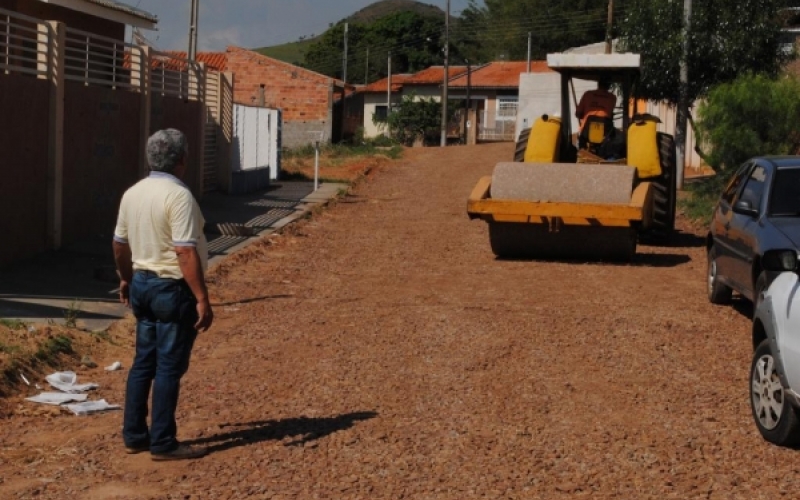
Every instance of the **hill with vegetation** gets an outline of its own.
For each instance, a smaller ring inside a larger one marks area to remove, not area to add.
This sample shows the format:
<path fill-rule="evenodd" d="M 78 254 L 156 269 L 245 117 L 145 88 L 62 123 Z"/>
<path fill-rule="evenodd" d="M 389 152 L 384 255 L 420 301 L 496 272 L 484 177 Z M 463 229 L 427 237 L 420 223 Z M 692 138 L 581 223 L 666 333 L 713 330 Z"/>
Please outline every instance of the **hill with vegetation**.
<path fill-rule="evenodd" d="M 414 0 L 380 0 L 356 12 L 338 23 L 369 24 L 397 12 L 411 12 L 426 16 L 444 16 L 444 12 L 438 7 Z M 320 39 L 323 34 L 314 34 L 308 37 L 302 36 L 296 41 L 278 45 L 253 49 L 259 53 L 289 63 L 302 66 L 305 60 L 305 55 L 310 47 Z"/>
<path fill-rule="evenodd" d="M 403 11 L 416 13 L 425 16 L 444 16 L 444 11 L 438 7 L 414 0 L 380 0 L 358 11 L 343 21 L 353 23 L 362 23 L 367 24 L 378 20 L 394 13 Z"/>

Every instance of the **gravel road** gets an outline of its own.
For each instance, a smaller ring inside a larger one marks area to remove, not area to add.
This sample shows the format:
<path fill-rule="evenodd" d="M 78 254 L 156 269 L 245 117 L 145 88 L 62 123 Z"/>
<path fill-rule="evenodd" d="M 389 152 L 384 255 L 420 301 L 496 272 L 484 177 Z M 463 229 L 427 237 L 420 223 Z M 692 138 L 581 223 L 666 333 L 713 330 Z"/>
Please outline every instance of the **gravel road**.
<path fill-rule="evenodd" d="M 466 218 L 466 199 L 477 179 L 511 156 L 513 145 L 502 144 L 467 147 L 411 149 L 402 160 L 378 169 L 342 200 L 285 233 L 246 248 L 210 273 L 218 320 L 213 329 L 200 337 L 183 390 L 179 415 L 180 439 L 209 446 L 212 454 L 195 462 L 153 463 L 146 454 L 124 455 L 120 438 L 121 412 L 79 418 L 63 413 L 18 412 L 0 425 L 0 498 L 152 499 L 657 499 L 771 499 L 800 497 L 797 453 L 765 444 L 752 422 L 748 401 L 750 307 L 743 300 L 727 307 L 710 306 L 704 293 L 705 261 L 702 234 L 679 219 L 680 232 L 667 247 L 641 246 L 633 265 L 496 260 L 490 251 L 486 224 Z M 121 403 L 125 372 L 105 373 L 101 368 L 81 376 L 102 384 L 98 396 Z M 119 348 L 130 357 L 130 344 Z"/>

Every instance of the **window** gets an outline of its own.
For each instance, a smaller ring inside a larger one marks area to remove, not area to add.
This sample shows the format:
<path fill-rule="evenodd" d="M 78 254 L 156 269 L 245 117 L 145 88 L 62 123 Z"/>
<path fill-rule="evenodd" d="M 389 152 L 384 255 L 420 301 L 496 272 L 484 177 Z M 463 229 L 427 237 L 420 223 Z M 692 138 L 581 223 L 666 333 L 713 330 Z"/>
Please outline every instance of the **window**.
<path fill-rule="evenodd" d="M 731 204 L 738 190 L 752 165 L 751 163 L 744 163 L 729 181 L 723 193 L 722 198 L 725 201 L 729 204 Z"/>
<path fill-rule="evenodd" d="M 504 96 L 502 97 L 498 97 L 497 102 L 497 120 L 508 121 L 515 121 L 517 116 L 518 104 L 518 96 Z"/>
<path fill-rule="evenodd" d="M 377 121 L 386 121 L 387 117 L 387 106 L 385 105 L 379 105 L 375 107 L 374 120 Z"/>
<path fill-rule="evenodd" d="M 800 168 L 785 168 L 776 170 L 772 191 L 769 211 L 772 216 L 796 216 L 800 215 Z"/>
<path fill-rule="evenodd" d="M 752 208 L 760 209 L 764 190 L 766 175 L 766 171 L 762 165 L 756 165 L 749 177 L 746 183 L 740 199 L 743 201 L 749 202 Z"/>

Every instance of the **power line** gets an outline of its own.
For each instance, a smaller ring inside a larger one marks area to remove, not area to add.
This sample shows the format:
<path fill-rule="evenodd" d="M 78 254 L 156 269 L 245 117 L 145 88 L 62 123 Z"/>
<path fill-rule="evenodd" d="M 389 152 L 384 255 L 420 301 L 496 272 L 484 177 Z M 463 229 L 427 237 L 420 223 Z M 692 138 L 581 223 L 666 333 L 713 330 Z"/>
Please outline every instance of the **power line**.
<path fill-rule="evenodd" d="M 339 67 L 339 56 L 331 56 L 326 59 L 314 62 L 312 70 L 323 73 L 336 71 Z M 390 45 L 370 46 L 373 51 L 383 51 L 389 47 L 396 52 L 402 52 L 402 49 L 413 49 L 418 48 L 424 45 L 427 40 L 423 39 L 412 43 L 408 42 Z M 604 24 L 585 23 L 573 26 L 569 29 L 561 30 L 558 32 L 563 35 L 567 35 L 585 32 L 589 28 L 595 28 L 599 31 L 604 30 Z M 516 37 L 524 38 L 528 35 L 522 33 L 511 35 L 505 32 L 499 32 L 491 36 L 483 36 L 481 40 L 492 42 L 508 42 L 509 38 Z M 354 58 L 353 64 L 361 64 L 363 57 L 359 55 Z"/>
<path fill-rule="evenodd" d="M 491 43 L 503 43 L 527 33 L 550 32 L 557 30 L 560 35 L 569 35 L 588 31 L 592 29 L 603 32 L 607 29 L 606 16 L 607 12 L 605 8 L 599 8 L 588 11 L 565 14 L 550 14 L 539 16 L 535 19 L 520 20 L 488 21 L 483 28 L 479 27 L 466 25 L 462 22 L 451 28 L 451 35 L 456 36 L 467 37 L 480 35 L 481 40 Z M 428 43 L 430 36 L 426 36 L 390 44 L 368 45 L 376 53 L 382 53 L 390 50 L 396 53 L 412 49 L 416 49 Z M 339 66 L 340 60 L 338 55 L 317 61 L 312 65 L 312 69 L 319 72 L 331 74 L 335 72 Z M 364 60 L 360 54 L 353 58 L 353 64 L 361 64 Z M 620 8 L 614 10 L 618 15 L 624 15 L 624 9 Z M 443 30 L 435 34 L 442 35 Z M 563 29 L 565 23 L 568 27 Z"/>

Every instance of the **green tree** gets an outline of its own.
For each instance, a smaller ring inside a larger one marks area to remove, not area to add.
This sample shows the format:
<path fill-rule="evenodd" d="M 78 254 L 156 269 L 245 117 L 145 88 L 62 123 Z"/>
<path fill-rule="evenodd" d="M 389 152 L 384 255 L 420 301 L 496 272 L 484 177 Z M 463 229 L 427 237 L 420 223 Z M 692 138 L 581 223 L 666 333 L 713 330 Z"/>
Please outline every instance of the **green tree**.
<path fill-rule="evenodd" d="M 392 73 L 416 72 L 433 65 L 442 64 L 441 39 L 444 28 L 444 17 L 425 15 L 410 11 L 398 11 L 382 17 L 368 24 L 350 22 L 348 34 L 348 80 L 352 82 L 373 81 L 387 76 L 387 62 L 388 50 L 392 51 Z M 340 22 L 327 31 L 318 41 L 311 45 L 305 55 L 304 66 L 323 74 L 338 78 L 343 78 L 344 32 L 344 22 Z"/>
<path fill-rule="evenodd" d="M 433 98 L 425 99 L 418 99 L 412 94 L 403 97 L 402 101 L 395 107 L 385 120 L 380 120 L 374 114 L 373 122 L 386 130 L 392 138 L 403 144 L 410 145 L 417 142 L 431 141 L 438 135 L 441 129 L 441 118 L 442 108 L 440 103 Z"/>
<path fill-rule="evenodd" d="M 708 159 L 712 166 L 720 170 L 735 168 L 750 157 L 763 154 L 797 154 L 800 150 L 800 125 L 797 118 L 800 114 L 800 83 L 797 79 L 789 77 L 774 79 L 761 75 L 745 75 L 729 83 L 719 85 L 709 92 L 707 99 L 699 108 L 699 128 L 703 141 L 711 147 Z"/>
<path fill-rule="evenodd" d="M 690 76 L 686 94 L 690 102 L 705 95 L 715 85 L 732 81 L 738 76 L 747 72 L 776 76 L 789 56 L 780 50 L 781 23 L 780 9 L 786 5 L 786 0 L 706 0 L 702 2 L 694 2 L 689 37 L 688 71 Z M 622 50 L 642 54 L 642 77 L 638 93 L 640 97 L 677 104 L 680 96 L 680 63 L 683 52 L 683 2 L 671 0 L 628 0 L 619 27 Z"/>
<path fill-rule="evenodd" d="M 498 60 L 523 60 L 527 59 L 528 37 L 531 33 L 532 59 L 544 59 L 547 53 L 562 51 L 569 48 L 605 40 L 608 0 L 577 0 L 568 2 L 561 0 L 484 0 L 483 6 L 476 0 L 470 0 L 468 7 L 464 10 L 454 29 L 454 43 L 465 57 L 474 62 Z"/>

